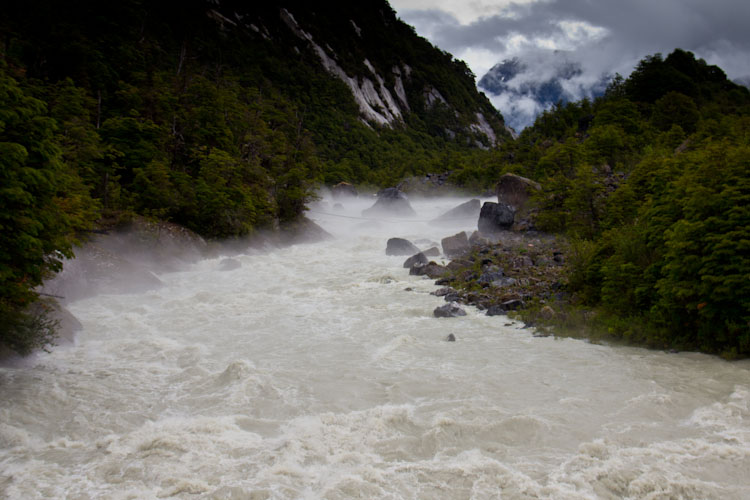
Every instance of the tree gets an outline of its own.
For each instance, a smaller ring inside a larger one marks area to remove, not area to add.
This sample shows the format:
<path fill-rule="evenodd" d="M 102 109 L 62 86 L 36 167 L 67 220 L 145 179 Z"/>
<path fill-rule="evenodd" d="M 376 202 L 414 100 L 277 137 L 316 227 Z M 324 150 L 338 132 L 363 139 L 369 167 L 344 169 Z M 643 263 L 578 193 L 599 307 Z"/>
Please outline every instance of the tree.
<path fill-rule="evenodd" d="M 74 186 L 81 181 L 65 169 L 60 146 L 55 141 L 55 121 L 45 115 L 46 108 L 43 102 L 26 94 L 4 64 L 0 63 L 0 231 L 2 235 L 0 242 L 0 342 L 23 355 L 52 341 L 51 323 L 28 309 L 38 297 L 35 288 L 52 273 L 61 270 L 63 257 L 72 257 L 72 231 L 88 222 L 85 209 L 91 200 L 81 202 L 82 193 L 73 193 Z"/>

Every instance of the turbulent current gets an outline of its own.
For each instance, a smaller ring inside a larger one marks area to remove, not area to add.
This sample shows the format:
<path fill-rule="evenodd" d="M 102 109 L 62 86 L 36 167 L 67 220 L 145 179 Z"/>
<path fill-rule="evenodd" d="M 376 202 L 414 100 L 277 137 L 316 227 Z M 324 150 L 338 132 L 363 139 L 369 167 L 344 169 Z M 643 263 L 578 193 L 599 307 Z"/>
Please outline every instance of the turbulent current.
<path fill-rule="evenodd" d="M 463 200 L 413 202 L 418 215 L 411 221 L 357 219 L 365 203 L 348 203 L 345 211 L 321 208 L 308 214 L 335 237 L 325 242 L 231 255 L 242 267 L 223 272 L 220 257 L 202 260 L 184 269 L 159 275 L 164 287 L 140 294 L 104 294 L 70 303 L 67 308 L 84 324 L 74 343 L 0 369 L 0 497 L 11 499 L 60 498 L 365 499 L 579 499 L 583 498 L 750 499 L 750 364 L 691 353 L 671 353 L 593 344 L 578 340 L 533 337 L 533 332 L 503 316 L 489 317 L 469 306 L 465 317 L 436 319 L 431 312 L 445 301 L 429 293 L 437 288 L 432 280 L 409 275 L 401 257 L 385 256 L 386 239 L 393 236 L 437 241 L 458 231 L 423 223 Z"/>

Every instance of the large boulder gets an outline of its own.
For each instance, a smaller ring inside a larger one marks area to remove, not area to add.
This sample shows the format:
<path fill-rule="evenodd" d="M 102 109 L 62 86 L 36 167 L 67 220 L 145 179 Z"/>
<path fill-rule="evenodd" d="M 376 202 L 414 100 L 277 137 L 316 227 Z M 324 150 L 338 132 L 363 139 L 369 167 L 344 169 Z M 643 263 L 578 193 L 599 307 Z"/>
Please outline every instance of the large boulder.
<path fill-rule="evenodd" d="M 470 244 L 467 236 L 465 232 L 461 232 L 450 237 L 442 238 L 441 243 L 443 249 L 443 253 L 449 258 L 461 256 L 467 253 L 470 249 Z"/>
<path fill-rule="evenodd" d="M 401 238 L 390 238 L 387 242 L 386 255 L 393 256 L 413 255 L 420 253 L 420 249 L 408 240 Z"/>
<path fill-rule="evenodd" d="M 362 216 L 384 216 L 407 217 L 415 216 L 416 213 L 409 203 L 408 198 L 405 194 L 396 188 L 387 188 L 380 191 L 377 196 L 377 200 L 373 206 L 367 209 L 362 211 Z"/>
<path fill-rule="evenodd" d="M 456 223 L 460 223 L 467 220 L 474 221 L 479 214 L 481 207 L 481 203 L 479 199 L 473 199 L 471 200 L 459 205 L 430 221 L 430 225 L 451 225 Z"/>
<path fill-rule="evenodd" d="M 542 189 L 540 184 L 524 177 L 519 176 L 515 174 L 507 173 L 502 176 L 496 185 L 496 192 L 498 199 L 498 203 L 511 206 L 516 211 L 525 206 L 528 200 L 533 193 Z"/>
<path fill-rule="evenodd" d="M 359 195 L 356 189 L 352 184 L 345 182 L 340 182 L 331 188 L 331 194 L 334 199 L 349 198 L 355 198 Z"/>
<path fill-rule="evenodd" d="M 514 221 L 515 211 L 509 206 L 501 203 L 485 202 L 481 209 L 478 224 L 478 228 L 481 233 L 489 235 L 510 229 Z"/>

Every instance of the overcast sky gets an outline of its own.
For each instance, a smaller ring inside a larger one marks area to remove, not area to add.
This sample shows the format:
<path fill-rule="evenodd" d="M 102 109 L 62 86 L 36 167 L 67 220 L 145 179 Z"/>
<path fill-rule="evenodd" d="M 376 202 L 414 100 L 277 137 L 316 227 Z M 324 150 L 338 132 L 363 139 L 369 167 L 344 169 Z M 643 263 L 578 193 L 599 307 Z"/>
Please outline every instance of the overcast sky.
<path fill-rule="evenodd" d="M 391 5 L 401 19 L 415 27 L 418 33 L 440 48 L 465 61 L 479 79 L 492 65 L 514 56 L 530 56 L 552 50 L 563 50 L 571 60 L 579 61 L 592 81 L 604 74 L 620 73 L 626 77 L 638 61 L 646 55 L 662 52 L 665 56 L 677 47 L 691 51 L 708 62 L 722 67 L 731 79 L 750 83 L 750 0 L 390 0 Z"/>

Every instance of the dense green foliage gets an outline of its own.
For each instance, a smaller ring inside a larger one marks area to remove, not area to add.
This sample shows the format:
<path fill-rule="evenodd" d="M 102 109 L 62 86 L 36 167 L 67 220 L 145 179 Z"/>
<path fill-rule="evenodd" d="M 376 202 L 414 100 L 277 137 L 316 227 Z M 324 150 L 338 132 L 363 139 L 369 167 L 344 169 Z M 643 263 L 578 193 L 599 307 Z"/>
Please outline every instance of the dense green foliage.
<path fill-rule="evenodd" d="M 537 222 L 541 229 L 566 233 L 575 240 L 569 287 L 584 305 L 597 307 L 611 336 L 641 344 L 699 350 L 734 356 L 750 355 L 750 91 L 728 81 L 721 70 L 693 57 L 691 53 L 678 50 L 663 59 L 659 54 L 644 59 L 628 79 L 615 78 L 605 96 L 593 102 L 585 101 L 561 105 L 543 114 L 514 144 L 507 144 L 499 155 L 514 158 L 515 165 L 505 167 L 541 181 L 545 189 L 538 199 L 540 207 Z"/>
<path fill-rule="evenodd" d="M 0 234 L 0 339 L 7 345 L 18 352 L 25 353 L 46 343 L 51 335 L 48 323 L 39 317 L 22 312 L 38 297 L 33 290 L 49 273 L 61 269 L 61 258 L 71 256 L 72 230 L 85 228 L 95 206 L 75 172 L 68 171 L 56 132 L 55 120 L 47 116 L 45 103 L 28 95 L 8 73 L 4 64 L 0 63 Z"/>

